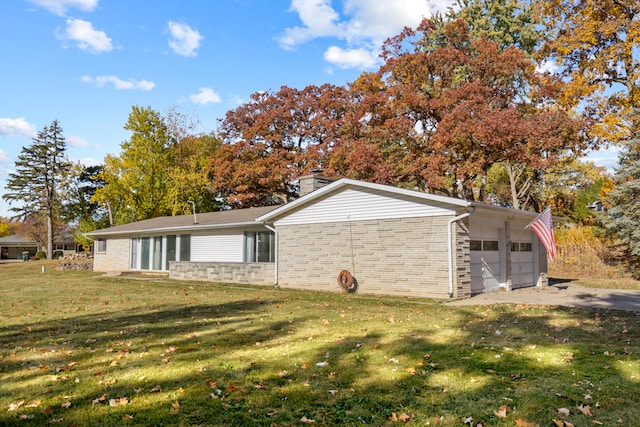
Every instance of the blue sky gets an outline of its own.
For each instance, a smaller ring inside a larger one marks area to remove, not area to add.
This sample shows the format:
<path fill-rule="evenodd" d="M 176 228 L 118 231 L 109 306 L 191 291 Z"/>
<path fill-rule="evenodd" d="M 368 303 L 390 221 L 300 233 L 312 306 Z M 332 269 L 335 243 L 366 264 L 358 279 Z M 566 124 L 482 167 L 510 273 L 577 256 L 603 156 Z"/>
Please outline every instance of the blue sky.
<path fill-rule="evenodd" d="M 228 111 L 247 101 L 253 92 L 278 89 L 283 85 L 299 88 L 326 83 L 343 84 L 354 80 L 364 70 L 375 70 L 379 64 L 377 54 L 383 40 L 400 32 L 404 26 L 414 26 L 437 10 L 445 11 L 452 2 L 447 0 L 167 0 L 6 0 L 1 3 L 0 50 L 3 65 L 0 81 L 0 196 L 22 146 L 30 145 L 34 134 L 57 118 L 64 130 L 70 160 L 99 165 L 107 153 L 119 154 L 121 143 L 130 137 L 123 128 L 133 105 L 149 106 L 163 113 L 175 106 L 183 113 L 200 121 L 200 131 L 215 130 L 219 119 Z M 0 216 L 9 216 L 9 206 L 0 198 Z M 611 166 L 616 157 L 600 155 L 602 165 Z"/>

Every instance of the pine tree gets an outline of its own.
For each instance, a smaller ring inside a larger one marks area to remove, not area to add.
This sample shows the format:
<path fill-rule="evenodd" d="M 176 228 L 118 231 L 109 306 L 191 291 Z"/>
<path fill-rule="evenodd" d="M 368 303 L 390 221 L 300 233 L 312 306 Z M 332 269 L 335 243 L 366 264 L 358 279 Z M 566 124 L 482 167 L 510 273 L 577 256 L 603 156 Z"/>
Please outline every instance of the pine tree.
<path fill-rule="evenodd" d="M 19 206 L 12 207 L 11 211 L 16 212 L 18 217 L 25 219 L 29 217 L 39 217 L 45 219 L 47 232 L 46 246 L 47 258 L 51 259 L 53 254 L 54 228 L 54 222 L 58 216 L 61 205 L 59 198 L 60 185 L 63 181 L 64 175 L 70 170 L 70 165 L 65 155 L 66 144 L 62 129 L 56 119 L 50 125 L 42 129 L 33 140 L 32 145 L 22 148 L 21 153 L 15 163 L 15 172 L 9 174 L 6 187 L 7 192 L 2 196 L 9 204 L 20 203 Z"/>
<path fill-rule="evenodd" d="M 619 167 L 616 172 L 616 187 L 610 194 L 612 207 L 610 211 L 613 228 L 621 239 L 627 244 L 632 255 L 640 255 L 640 109 L 635 109 L 636 111 L 632 135 L 626 143 L 619 157 Z"/>

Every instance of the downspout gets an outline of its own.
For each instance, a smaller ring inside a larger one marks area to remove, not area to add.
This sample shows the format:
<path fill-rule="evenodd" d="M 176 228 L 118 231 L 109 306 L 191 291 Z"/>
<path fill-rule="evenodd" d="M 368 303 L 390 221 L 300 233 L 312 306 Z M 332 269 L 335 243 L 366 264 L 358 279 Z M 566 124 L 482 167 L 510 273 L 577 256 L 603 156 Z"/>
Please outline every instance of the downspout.
<path fill-rule="evenodd" d="M 274 244 L 275 248 L 274 255 L 274 279 L 273 286 L 276 287 L 278 286 L 278 234 L 277 230 L 273 227 L 265 223 L 262 224 L 266 227 L 266 228 L 274 233 L 275 242 Z"/>
<path fill-rule="evenodd" d="M 450 219 L 448 222 L 447 230 L 448 236 L 448 252 L 449 274 L 449 297 L 453 299 L 454 279 L 453 281 L 454 276 L 453 255 L 453 251 L 452 244 L 453 246 L 452 227 L 453 223 L 469 216 L 475 211 L 476 207 L 474 206 L 470 212 L 466 212 L 455 217 Z"/>

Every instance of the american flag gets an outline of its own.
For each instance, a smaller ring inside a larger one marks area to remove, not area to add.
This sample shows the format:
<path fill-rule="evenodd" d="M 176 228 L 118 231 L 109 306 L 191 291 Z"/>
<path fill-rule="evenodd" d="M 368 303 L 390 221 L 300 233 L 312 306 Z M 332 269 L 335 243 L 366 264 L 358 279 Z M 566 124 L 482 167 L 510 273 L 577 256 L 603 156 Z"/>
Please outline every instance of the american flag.
<path fill-rule="evenodd" d="M 551 262 L 558 253 L 556 245 L 551 212 L 549 207 L 547 209 L 535 218 L 527 227 L 533 230 L 546 248 L 546 249 Z"/>

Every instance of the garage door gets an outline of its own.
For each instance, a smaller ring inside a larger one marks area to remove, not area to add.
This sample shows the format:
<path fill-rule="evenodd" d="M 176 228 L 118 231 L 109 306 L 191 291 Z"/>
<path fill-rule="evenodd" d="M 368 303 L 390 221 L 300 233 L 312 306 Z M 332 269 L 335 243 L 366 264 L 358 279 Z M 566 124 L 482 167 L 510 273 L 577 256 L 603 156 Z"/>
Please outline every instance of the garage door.
<path fill-rule="evenodd" d="M 471 235 L 471 240 L 470 244 L 471 254 L 471 293 L 476 294 L 499 289 L 500 282 L 500 262 L 499 233 L 498 229 L 484 227 Z"/>
<path fill-rule="evenodd" d="M 519 242 L 511 242 L 511 272 L 512 288 L 520 288 L 534 285 L 534 263 L 532 245 L 531 241 L 527 242 Z"/>

